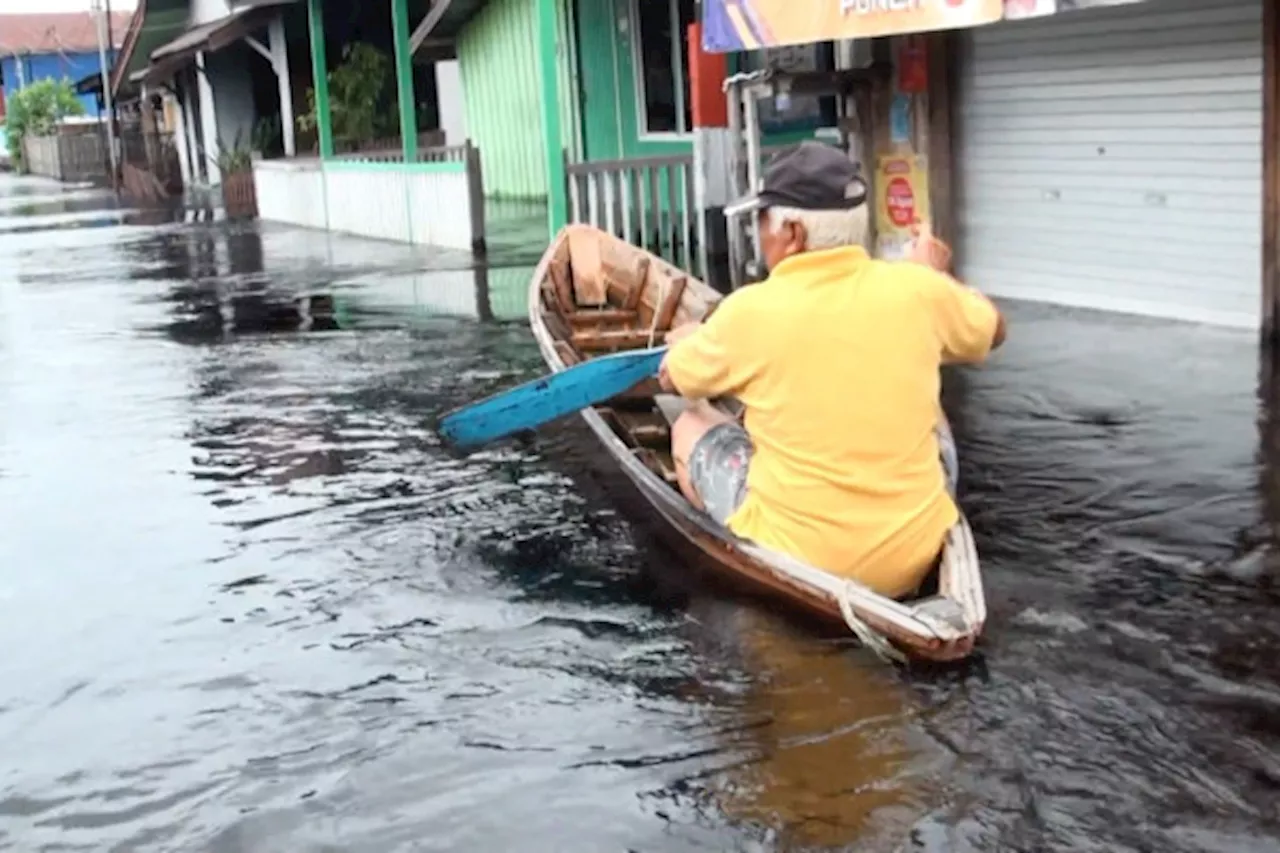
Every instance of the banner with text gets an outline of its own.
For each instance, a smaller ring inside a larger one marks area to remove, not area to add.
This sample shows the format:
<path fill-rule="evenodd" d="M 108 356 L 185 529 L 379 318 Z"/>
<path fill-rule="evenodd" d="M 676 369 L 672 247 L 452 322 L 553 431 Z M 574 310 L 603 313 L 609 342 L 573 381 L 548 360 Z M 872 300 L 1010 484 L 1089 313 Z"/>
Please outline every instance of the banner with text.
<path fill-rule="evenodd" d="M 708 52 L 721 53 L 820 42 L 972 27 L 1001 20 L 1005 0 L 800 0 L 702 0 L 703 49 Z"/>

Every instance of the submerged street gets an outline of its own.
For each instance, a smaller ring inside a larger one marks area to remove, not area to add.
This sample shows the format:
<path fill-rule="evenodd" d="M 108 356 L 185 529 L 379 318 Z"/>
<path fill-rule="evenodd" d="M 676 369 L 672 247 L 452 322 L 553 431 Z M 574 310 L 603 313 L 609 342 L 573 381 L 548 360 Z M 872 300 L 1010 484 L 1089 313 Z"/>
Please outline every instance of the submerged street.
<path fill-rule="evenodd" d="M 735 600 L 668 551 L 628 511 L 620 478 L 576 419 L 463 458 L 443 451 L 431 428 L 439 413 L 543 372 L 523 317 L 525 284 L 541 247 L 497 252 L 491 270 L 469 270 L 469 257 L 275 226 L 128 210 L 104 193 L 0 174 L 0 822 L 0 850 L 29 851 L 671 851 L 1276 851 L 1280 831 L 1280 378 L 1260 369 L 1254 334 L 1027 304 L 1006 304 L 1010 339 L 988 367 L 947 376 L 946 404 L 961 447 L 963 504 L 979 537 L 990 615 L 978 658 L 961 668 L 896 670 L 759 602 Z"/>

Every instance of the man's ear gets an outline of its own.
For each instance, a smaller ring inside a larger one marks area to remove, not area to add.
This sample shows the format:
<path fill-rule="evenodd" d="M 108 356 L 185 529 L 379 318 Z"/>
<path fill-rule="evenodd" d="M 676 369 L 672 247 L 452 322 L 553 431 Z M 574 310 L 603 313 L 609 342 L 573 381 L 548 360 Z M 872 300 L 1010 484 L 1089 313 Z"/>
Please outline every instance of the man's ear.
<path fill-rule="evenodd" d="M 803 251 L 807 243 L 807 230 L 802 222 L 793 221 L 788 224 L 791 228 L 791 237 L 794 248 L 798 251 Z"/>

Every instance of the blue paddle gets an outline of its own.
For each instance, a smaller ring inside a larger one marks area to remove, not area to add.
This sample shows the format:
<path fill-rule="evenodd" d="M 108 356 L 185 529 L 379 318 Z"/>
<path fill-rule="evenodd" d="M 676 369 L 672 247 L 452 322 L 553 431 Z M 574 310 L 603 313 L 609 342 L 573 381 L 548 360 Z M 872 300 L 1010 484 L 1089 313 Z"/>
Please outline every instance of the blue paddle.
<path fill-rule="evenodd" d="M 604 401 L 624 392 L 657 373 L 667 347 L 663 347 L 618 353 L 593 359 L 489 397 L 445 414 L 438 423 L 438 431 L 445 441 L 458 447 L 474 446 L 532 428 Z"/>

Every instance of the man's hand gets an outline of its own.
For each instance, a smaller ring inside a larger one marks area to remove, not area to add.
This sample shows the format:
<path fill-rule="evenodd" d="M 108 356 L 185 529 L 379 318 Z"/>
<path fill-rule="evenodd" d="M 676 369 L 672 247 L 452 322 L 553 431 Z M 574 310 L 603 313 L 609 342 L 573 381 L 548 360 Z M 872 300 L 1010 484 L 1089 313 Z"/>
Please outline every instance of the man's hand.
<path fill-rule="evenodd" d="M 698 322 L 690 322 L 674 328 L 667 332 L 665 338 L 666 345 L 672 345 L 687 337 L 699 328 L 701 324 Z"/>
<path fill-rule="evenodd" d="M 941 272 L 948 272 L 952 254 L 948 246 L 932 234 L 931 226 L 927 223 L 919 223 L 913 230 L 915 241 L 911 251 L 908 256 L 908 260 L 923 264 Z"/>
<path fill-rule="evenodd" d="M 670 346 L 687 337 L 699 328 L 702 323 L 696 322 L 690 322 L 672 329 L 665 335 L 665 343 Z M 658 374 L 659 383 L 662 389 L 668 393 L 679 394 L 670 377 L 667 367 L 668 354 L 661 363 Z"/>
<path fill-rule="evenodd" d="M 672 381 L 668 369 L 665 356 L 659 367 L 658 376 L 659 385 L 664 392 L 672 394 L 680 394 Z"/>

